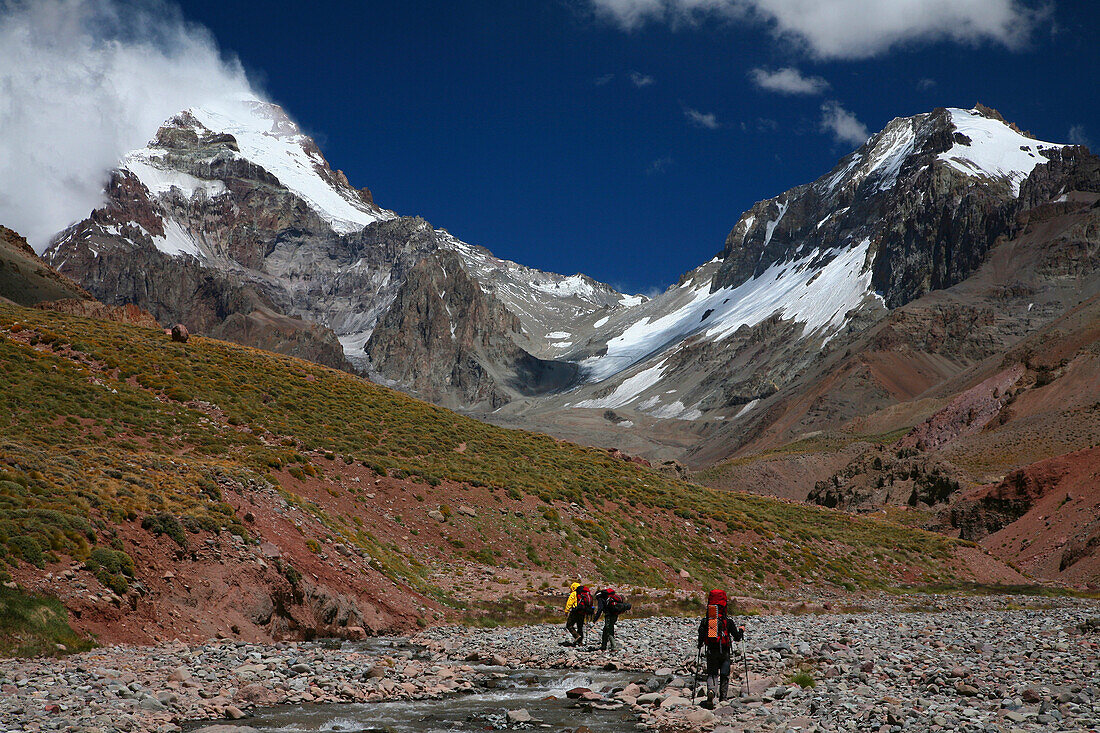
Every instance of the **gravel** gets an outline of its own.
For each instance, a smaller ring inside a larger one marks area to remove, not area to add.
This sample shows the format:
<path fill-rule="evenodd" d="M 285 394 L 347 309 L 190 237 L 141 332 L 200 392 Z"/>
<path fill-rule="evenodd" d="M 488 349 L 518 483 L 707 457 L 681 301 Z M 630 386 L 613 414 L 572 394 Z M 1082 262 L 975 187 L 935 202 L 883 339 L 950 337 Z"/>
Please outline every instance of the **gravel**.
<path fill-rule="evenodd" d="M 667 730 L 762 731 L 954 731 L 1100 730 L 1100 634 L 1086 623 L 1100 613 L 1100 603 L 1078 599 L 1041 600 L 1030 608 L 1018 598 L 924 598 L 935 612 L 903 612 L 885 607 L 866 613 L 745 617 L 749 692 L 712 711 L 681 702 L 692 697 L 690 665 L 694 660 L 698 620 L 661 618 L 618 621 L 620 652 L 611 653 L 560 646 L 566 632 L 556 625 L 477 630 L 441 626 L 422 633 L 417 641 L 458 660 L 503 655 L 515 666 L 582 668 L 607 665 L 651 674 L 639 680 L 647 693 L 629 690 L 612 695 L 630 704 L 645 726 Z M 789 680 L 797 671 L 811 674 L 815 686 L 803 689 Z M 737 695 L 739 663 L 729 689 Z"/>
<path fill-rule="evenodd" d="M 629 709 L 638 717 L 639 727 L 673 731 L 878 731 L 882 732 L 946 730 L 973 732 L 1100 729 L 1100 626 L 1087 623 L 1100 615 L 1100 602 L 1072 599 L 1032 601 L 999 597 L 965 599 L 921 596 L 921 605 L 934 611 L 903 612 L 881 604 L 869 612 L 744 617 L 750 689 L 712 711 L 692 703 L 696 618 L 619 619 L 617 653 L 561 646 L 568 634 L 558 624 L 488 630 L 449 626 L 428 629 L 413 640 L 429 650 L 419 654 L 403 648 L 331 647 L 318 643 L 259 645 L 221 641 L 189 647 L 179 642 L 152 647 L 114 646 L 60 659 L 0 659 L 0 731 L 141 731 L 174 732 L 185 721 L 245 718 L 255 706 L 435 698 L 476 690 L 497 672 L 486 664 L 515 668 L 622 669 L 638 673 L 624 688 L 569 691 L 577 704 Z M 789 680 L 796 671 L 811 675 L 815 686 L 803 689 Z M 739 691 L 739 663 L 729 690 Z M 513 723 L 521 726 L 524 711 L 513 711 Z"/>

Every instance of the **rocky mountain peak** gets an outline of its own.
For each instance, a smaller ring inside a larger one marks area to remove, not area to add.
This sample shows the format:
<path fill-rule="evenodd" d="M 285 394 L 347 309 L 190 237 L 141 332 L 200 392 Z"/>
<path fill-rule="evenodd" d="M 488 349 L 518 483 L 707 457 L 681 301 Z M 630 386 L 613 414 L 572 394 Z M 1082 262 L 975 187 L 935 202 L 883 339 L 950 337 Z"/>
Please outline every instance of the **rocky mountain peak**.
<path fill-rule="evenodd" d="M 918 217 L 929 235 L 929 222 L 955 219 L 939 237 L 929 236 L 923 242 L 952 253 L 972 251 L 977 240 L 989 242 L 1004 225 L 1024 178 L 1058 146 L 1025 137 L 994 111 L 983 107 L 970 110 L 938 108 L 930 113 L 895 119 L 821 178 L 754 205 L 732 228 L 720 257 L 723 265 L 713 274 L 712 291 L 738 285 L 779 263 L 795 261 L 817 251 L 826 260 L 867 241 L 877 253 L 899 245 L 911 254 L 919 250 L 911 224 Z M 893 267 L 876 266 L 875 288 L 892 307 L 935 287 L 956 282 L 969 271 L 975 259 L 964 254 L 960 263 L 944 263 L 942 272 L 928 273 L 923 266 L 898 278 Z M 885 262 L 897 264 L 897 256 L 887 255 Z M 975 179 L 984 185 L 974 190 Z"/>

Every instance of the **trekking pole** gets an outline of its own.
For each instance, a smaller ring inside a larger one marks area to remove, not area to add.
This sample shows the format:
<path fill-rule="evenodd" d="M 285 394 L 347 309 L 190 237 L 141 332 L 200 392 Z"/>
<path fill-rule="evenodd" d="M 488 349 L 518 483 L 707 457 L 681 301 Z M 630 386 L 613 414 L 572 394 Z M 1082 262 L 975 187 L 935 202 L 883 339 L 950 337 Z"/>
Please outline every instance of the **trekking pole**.
<path fill-rule="evenodd" d="M 702 648 L 700 647 L 697 651 L 694 666 L 692 670 L 692 696 L 691 701 L 693 706 L 698 691 L 699 685 L 700 672 L 702 664 Z"/>
<path fill-rule="evenodd" d="M 746 697 L 751 693 L 751 689 L 749 685 L 749 670 L 747 662 L 747 655 L 744 637 L 743 635 L 741 640 L 745 688 L 746 692 L 745 695 Z"/>

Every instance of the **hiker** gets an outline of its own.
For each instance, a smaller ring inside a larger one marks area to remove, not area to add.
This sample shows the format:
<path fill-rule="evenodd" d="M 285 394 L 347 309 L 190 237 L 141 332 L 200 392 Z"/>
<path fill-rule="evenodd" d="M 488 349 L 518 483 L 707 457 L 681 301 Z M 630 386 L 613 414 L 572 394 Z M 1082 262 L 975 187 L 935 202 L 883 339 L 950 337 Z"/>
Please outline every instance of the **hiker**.
<path fill-rule="evenodd" d="M 596 610 L 593 619 L 593 623 L 599 619 L 601 615 L 605 616 L 600 649 L 604 651 L 615 651 L 615 624 L 620 614 L 631 609 L 631 604 L 625 601 L 622 595 L 613 589 L 608 588 L 597 592 L 595 596 L 596 600 Z"/>
<path fill-rule="evenodd" d="M 707 699 L 702 706 L 713 709 L 716 693 L 720 701 L 727 700 L 733 643 L 742 639 L 744 635 L 744 627 L 737 627 L 727 616 L 727 596 L 724 590 L 710 590 L 707 600 L 707 612 L 700 624 L 698 635 L 698 646 L 702 651 L 705 647 L 707 683 Z"/>
<path fill-rule="evenodd" d="M 593 599 L 588 587 L 578 583 L 572 583 L 571 590 L 566 606 L 567 618 L 565 628 L 573 637 L 572 646 L 579 646 L 583 644 L 585 618 L 593 613 Z"/>

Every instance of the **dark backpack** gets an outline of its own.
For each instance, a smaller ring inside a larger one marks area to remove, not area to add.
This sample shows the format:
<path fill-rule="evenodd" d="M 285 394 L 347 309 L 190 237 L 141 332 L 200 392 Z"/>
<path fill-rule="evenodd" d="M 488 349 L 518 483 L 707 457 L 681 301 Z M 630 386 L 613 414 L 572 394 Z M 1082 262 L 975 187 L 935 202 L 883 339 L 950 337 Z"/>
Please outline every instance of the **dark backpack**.
<path fill-rule="evenodd" d="M 577 607 L 586 613 L 592 612 L 593 607 L 593 598 L 588 586 L 581 586 L 577 591 Z"/>
<path fill-rule="evenodd" d="M 611 590 L 608 594 L 607 603 L 607 610 L 611 613 L 618 615 L 631 609 L 631 604 L 625 601 L 624 597 L 616 591 Z"/>

